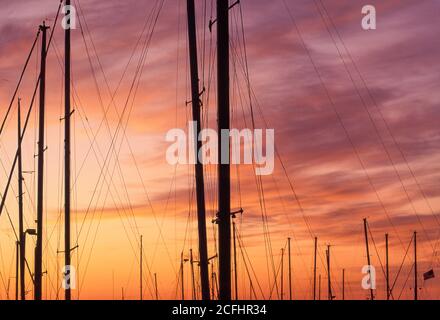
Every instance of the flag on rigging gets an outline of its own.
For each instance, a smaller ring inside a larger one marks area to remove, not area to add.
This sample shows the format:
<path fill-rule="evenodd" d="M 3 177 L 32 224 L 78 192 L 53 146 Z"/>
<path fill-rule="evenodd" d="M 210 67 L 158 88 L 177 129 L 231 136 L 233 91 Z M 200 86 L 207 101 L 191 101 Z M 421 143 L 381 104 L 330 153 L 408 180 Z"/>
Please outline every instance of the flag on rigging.
<path fill-rule="evenodd" d="M 431 279 L 435 278 L 434 270 L 432 268 L 431 270 L 425 273 L 424 274 L 423 276 L 425 281 Z"/>

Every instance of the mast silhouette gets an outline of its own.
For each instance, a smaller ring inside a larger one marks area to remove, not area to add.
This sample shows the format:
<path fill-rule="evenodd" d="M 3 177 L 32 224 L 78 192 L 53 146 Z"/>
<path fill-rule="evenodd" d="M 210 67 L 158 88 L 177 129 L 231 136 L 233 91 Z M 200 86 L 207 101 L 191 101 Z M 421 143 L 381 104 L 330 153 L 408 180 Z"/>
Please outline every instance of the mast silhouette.
<path fill-rule="evenodd" d="M 21 147 L 22 143 L 21 128 L 21 100 L 19 97 L 18 102 L 18 153 L 17 151 L 18 159 L 18 198 L 19 220 L 19 266 L 20 288 L 20 292 L 21 300 L 26 300 L 25 293 L 25 239 L 23 209 L 23 182 L 22 159 L 22 154 Z"/>
<path fill-rule="evenodd" d="M 143 298 L 143 237 L 141 234 L 140 239 L 140 299 L 142 302 Z"/>
<path fill-rule="evenodd" d="M 318 239 L 319 238 L 315 237 L 314 242 L 314 265 L 313 282 L 313 300 L 316 300 L 316 288 L 317 264 L 317 245 Z"/>
<path fill-rule="evenodd" d="M 281 248 L 281 272 L 280 281 L 281 295 L 281 300 L 284 300 L 284 248 Z"/>
<path fill-rule="evenodd" d="M 418 274 L 417 255 L 417 232 L 414 232 L 414 273 L 414 300 L 417 301 L 418 299 Z"/>
<path fill-rule="evenodd" d="M 289 300 L 292 300 L 292 278 L 291 261 L 291 239 L 289 236 L 288 241 L 288 273 L 289 291 Z"/>
<path fill-rule="evenodd" d="M 46 56 L 47 52 L 46 47 L 46 36 L 48 27 L 44 23 L 39 27 L 42 33 L 41 54 L 41 60 L 39 104 L 39 129 L 38 152 L 38 171 L 37 194 L 37 239 L 35 251 L 35 287 L 34 294 L 35 300 L 42 300 L 42 262 L 43 240 L 43 225 L 44 219 L 43 220 L 44 191 L 44 163 L 45 141 L 44 125 L 45 121 L 45 94 L 46 72 Z"/>
<path fill-rule="evenodd" d="M 200 273 L 202 292 L 202 300 L 210 300 L 208 254 L 206 228 L 206 220 L 205 197 L 204 180 L 203 165 L 200 161 L 198 153 L 202 146 L 202 142 L 198 138 L 201 131 L 201 123 L 200 108 L 201 108 L 199 83 L 198 64 L 197 43 L 194 0 L 187 0 L 188 29 L 190 61 L 191 76 L 192 106 L 193 120 L 196 124 L 196 129 L 194 133 L 194 145 L 196 149 L 189 152 L 195 152 L 195 167 L 196 189 L 197 206 L 198 228 L 199 247 Z"/>
<path fill-rule="evenodd" d="M 193 256 L 193 250 L 191 249 L 189 250 L 190 254 L 190 262 L 191 274 L 192 292 L 192 299 L 195 300 L 197 299 L 196 286 L 195 278 L 194 263 L 195 262 Z"/>
<path fill-rule="evenodd" d="M 318 300 L 321 300 L 321 274 L 319 274 L 319 280 L 318 295 Z"/>
<path fill-rule="evenodd" d="M 231 232 L 230 187 L 229 140 L 230 118 L 230 101 L 229 92 L 230 88 L 229 69 L 229 0 L 217 0 L 217 43 L 218 101 L 218 123 L 219 139 L 218 144 L 219 150 L 218 154 L 219 158 L 218 176 L 219 208 L 218 216 L 219 240 L 219 286 L 220 284 L 219 300 L 231 300 Z M 223 133 L 227 133 L 227 136 Z"/>
<path fill-rule="evenodd" d="M 234 281 L 235 287 L 234 285 L 235 293 L 235 300 L 238 300 L 238 276 L 237 257 L 236 238 L 236 226 L 235 222 L 232 222 L 233 234 L 233 246 L 234 266 Z"/>
<path fill-rule="evenodd" d="M 215 299 L 217 294 L 218 297 L 218 291 L 217 278 L 216 274 L 214 270 L 214 263 L 211 263 L 211 295 L 212 299 Z"/>
<path fill-rule="evenodd" d="M 184 261 L 183 252 L 181 252 L 180 270 L 181 284 L 181 298 L 183 302 L 185 300 L 185 296 L 184 279 Z"/>
<path fill-rule="evenodd" d="M 156 300 L 159 300 L 158 288 L 157 275 L 158 274 L 154 273 L 154 277 L 155 289 L 155 294 Z"/>
<path fill-rule="evenodd" d="M 70 136 L 71 130 L 71 125 L 70 121 L 71 115 L 71 99 L 70 95 L 71 75 L 71 34 L 70 25 L 66 20 L 65 37 L 65 114 L 64 118 L 65 124 L 65 175 L 64 179 L 65 189 L 65 230 L 64 234 L 65 238 L 65 246 L 64 250 L 65 258 L 65 279 L 69 281 L 69 283 L 65 283 L 65 300 L 71 300 L 70 266 L 71 264 L 71 241 L 70 226 L 71 204 L 71 194 L 70 190 L 71 176 L 71 140 Z M 65 1 L 66 6 L 70 6 L 71 2 L 70 0 Z M 66 17 L 70 14 L 70 10 L 66 10 Z"/>
<path fill-rule="evenodd" d="M 344 302 L 345 298 L 345 269 L 343 269 L 342 272 L 342 299 Z"/>
<path fill-rule="evenodd" d="M 390 291 L 389 272 L 389 235 L 387 234 L 385 234 L 386 255 L 386 284 L 387 296 L 387 300 L 390 300 Z"/>
<path fill-rule="evenodd" d="M 20 245 L 19 241 L 16 241 L 16 263 L 15 268 L 16 266 L 15 275 L 15 300 L 18 300 L 19 292 L 19 257 Z"/>
<path fill-rule="evenodd" d="M 331 286 L 331 272 L 330 265 L 331 267 L 330 260 L 330 244 L 329 246 L 328 244 L 326 253 L 327 259 L 327 263 L 328 281 L 328 300 L 333 300 L 333 296 Z"/>
<path fill-rule="evenodd" d="M 368 239 L 367 226 L 367 220 L 365 217 L 364 222 L 364 229 L 365 237 L 366 249 L 368 268 L 369 268 L 368 271 L 370 278 L 370 296 L 371 300 L 374 300 L 374 294 L 373 289 L 371 285 L 371 269 L 370 271 L 371 265 L 370 256 Z"/>

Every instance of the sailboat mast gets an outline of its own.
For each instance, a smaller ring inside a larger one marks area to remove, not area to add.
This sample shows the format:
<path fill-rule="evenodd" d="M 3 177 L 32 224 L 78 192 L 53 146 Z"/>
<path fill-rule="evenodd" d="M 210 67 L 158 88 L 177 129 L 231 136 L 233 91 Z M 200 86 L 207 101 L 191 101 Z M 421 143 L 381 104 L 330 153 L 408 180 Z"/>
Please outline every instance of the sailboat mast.
<path fill-rule="evenodd" d="M 192 299 L 195 300 L 197 299 L 196 289 L 195 274 L 194 265 L 193 250 L 191 249 L 189 250 L 190 254 L 190 261 L 191 273 L 192 291 Z"/>
<path fill-rule="evenodd" d="M 140 299 L 142 302 L 143 298 L 143 237 L 141 234 L 140 239 L 140 280 Z"/>
<path fill-rule="evenodd" d="M 20 245 L 19 241 L 16 241 L 16 259 L 15 282 L 15 300 L 18 300 L 19 292 L 19 257 Z"/>
<path fill-rule="evenodd" d="M 366 251 L 367 257 L 368 271 L 370 278 L 370 283 L 371 281 L 371 271 L 370 269 L 371 265 L 369 247 L 367 225 L 367 220 L 365 217 L 364 222 L 364 231 L 365 237 Z M 370 291 L 370 296 L 371 300 L 374 300 L 374 296 L 373 289 L 371 286 Z"/>
<path fill-rule="evenodd" d="M 185 300 L 185 296 L 184 279 L 184 263 L 183 252 L 181 252 L 180 272 L 181 282 L 181 298 L 183 302 Z"/>
<path fill-rule="evenodd" d="M 45 121 L 45 95 L 46 73 L 46 37 L 48 27 L 44 23 L 40 27 L 42 34 L 40 76 L 39 109 L 39 126 L 38 149 L 38 171 L 37 194 L 37 239 L 35 251 L 35 288 L 34 292 L 35 300 L 42 300 L 42 262 L 43 240 L 43 226 L 44 218 L 43 220 L 44 190 L 44 163 L 45 141 L 44 125 Z"/>
<path fill-rule="evenodd" d="M 198 150 L 202 148 L 202 143 L 198 138 L 201 131 L 200 100 L 199 84 L 198 63 L 197 45 L 195 15 L 195 9 L 194 0 L 187 0 L 189 46 L 190 58 L 191 79 L 192 97 L 192 104 L 193 120 L 197 126 L 194 135 L 195 156 L 196 162 L 195 167 L 196 189 L 197 206 L 198 228 L 199 246 L 200 274 L 203 300 L 210 300 L 209 280 L 208 255 L 207 244 L 206 223 L 205 195 L 203 166 L 198 156 Z"/>
<path fill-rule="evenodd" d="M 219 150 L 218 154 L 219 158 L 218 178 L 219 206 L 218 218 L 219 238 L 219 268 L 220 300 L 231 300 L 231 250 L 230 183 L 230 158 L 229 141 L 230 119 L 230 101 L 229 54 L 229 0 L 217 0 L 217 48 L 218 96 L 218 104 Z"/>
<path fill-rule="evenodd" d="M 414 273 L 414 300 L 417 301 L 418 299 L 418 274 L 417 255 L 417 232 L 414 232 Z"/>
<path fill-rule="evenodd" d="M 23 210 L 23 181 L 22 160 L 22 156 L 21 147 L 22 143 L 21 130 L 21 101 L 22 100 L 18 99 L 18 198 L 19 220 L 19 242 L 20 246 L 19 251 L 20 284 L 20 292 L 21 300 L 25 300 L 25 241 Z"/>
<path fill-rule="evenodd" d="M 71 251 L 70 219 L 71 209 L 71 197 L 70 193 L 71 173 L 71 138 L 70 140 L 71 126 L 70 122 L 71 114 L 71 101 L 70 96 L 71 74 L 71 32 L 69 24 L 66 24 L 65 33 L 65 114 L 64 118 L 65 124 L 65 174 L 64 182 L 65 186 L 65 230 L 64 234 L 65 238 L 65 246 L 64 250 L 65 256 L 65 279 L 70 279 Z M 71 300 L 71 293 L 70 282 L 65 285 L 65 300 Z M 66 0 L 64 4 L 69 8 L 71 2 L 70 0 Z M 66 17 L 70 14 L 70 10 L 66 10 Z"/>
<path fill-rule="evenodd" d="M 284 300 L 284 248 L 281 248 L 281 272 L 280 281 L 281 295 L 281 299 L 279 300 Z"/>
<path fill-rule="evenodd" d="M 319 282 L 318 286 L 319 284 L 318 291 L 318 299 L 320 302 L 321 298 L 321 274 L 319 274 Z"/>
<path fill-rule="evenodd" d="M 289 300 L 292 300 L 292 278 L 291 253 L 291 239 L 289 236 L 288 241 L 288 271 L 289 291 Z"/>
<path fill-rule="evenodd" d="M 331 267 L 330 260 L 330 245 L 328 245 L 327 248 L 326 257 L 327 255 L 327 264 L 328 282 L 328 300 L 333 300 L 333 298 L 331 286 L 331 272 L 330 265 Z"/>
<path fill-rule="evenodd" d="M 319 238 L 315 237 L 314 242 L 314 265 L 313 282 L 313 300 L 316 300 L 316 288 L 317 264 L 317 245 L 318 239 Z"/>
<path fill-rule="evenodd" d="M 234 264 L 234 281 L 235 287 L 234 285 L 235 293 L 235 300 L 238 300 L 238 276 L 237 257 L 236 238 L 236 226 L 235 222 L 232 222 L 233 228 L 233 246 Z"/>
<path fill-rule="evenodd" d="M 215 290 L 216 288 L 216 277 L 214 269 L 214 263 L 212 263 L 211 266 L 211 295 L 212 299 L 215 299 L 215 294 L 216 294 Z"/>
<path fill-rule="evenodd" d="M 389 235 L 387 234 L 385 234 L 386 255 L 386 284 L 387 296 L 387 300 L 390 300 L 390 291 L 389 272 Z"/>
<path fill-rule="evenodd" d="M 154 276 L 155 290 L 155 294 L 156 300 L 159 300 L 158 288 L 157 275 L 155 272 Z"/>
<path fill-rule="evenodd" d="M 342 272 L 342 300 L 345 300 L 345 269 L 343 269 Z"/>

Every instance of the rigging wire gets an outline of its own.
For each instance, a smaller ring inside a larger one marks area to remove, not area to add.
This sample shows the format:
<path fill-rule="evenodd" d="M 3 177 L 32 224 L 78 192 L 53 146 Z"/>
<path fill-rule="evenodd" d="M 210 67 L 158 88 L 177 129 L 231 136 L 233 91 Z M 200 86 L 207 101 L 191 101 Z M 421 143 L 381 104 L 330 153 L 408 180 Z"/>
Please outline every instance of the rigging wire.
<path fill-rule="evenodd" d="M 407 256 L 410 249 L 412 243 L 414 239 L 414 237 L 412 237 L 409 244 L 407 248 L 401 264 L 397 273 L 394 281 L 390 289 L 390 292 L 393 292 L 395 286 L 402 270 Z"/>
<path fill-rule="evenodd" d="M 120 119 L 114 136 L 113 136 L 111 144 L 114 145 L 122 125 L 123 125 L 122 120 L 125 114 L 130 100 L 133 99 L 133 102 L 130 107 L 125 126 L 123 126 L 123 132 L 125 132 L 126 125 L 128 124 L 128 119 L 132 109 L 134 101 L 134 95 L 132 99 L 131 94 L 132 92 L 136 93 L 139 86 L 139 82 L 144 66 L 145 60 L 151 40 L 160 12 L 163 7 L 164 1 L 162 1 L 160 6 L 158 7 L 157 12 L 152 22 L 151 27 L 151 32 L 146 39 L 143 51 L 136 71 L 135 77 L 131 85 L 129 94 L 124 107 L 123 112 Z M 110 152 L 112 149 L 112 145 L 107 153 L 106 160 L 104 164 L 104 167 L 107 163 L 107 167 L 110 163 L 107 161 L 109 160 Z M 100 178 L 104 172 L 101 169 Z M 134 250 L 136 258 L 137 257 L 136 250 L 132 249 Z M 85 270 L 87 271 L 88 262 Z M 89 262 L 91 256 L 89 254 Z M 90 206 L 87 212 L 89 212 Z M 96 238 L 96 232 L 95 234 L 95 240 Z M 100 190 L 99 194 L 102 192 Z M 79 232 L 81 232 L 81 228 Z M 83 281 L 84 284 L 84 278 Z"/>
<path fill-rule="evenodd" d="M 360 91 L 352 75 L 344 58 L 340 49 L 337 44 L 336 40 L 333 35 L 323 13 L 320 8 L 316 0 L 313 0 L 315 4 L 323 22 L 330 36 L 347 73 L 349 76 L 352 83 L 361 102 L 364 109 L 368 115 L 369 119 L 375 130 L 375 132 L 379 139 L 382 147 L 387 157 L 393 168 L 395 173 L 398 178 L 407 199 L 412 209 L 416 216 L 418 221 L 424 232 L 427 239 L 431 246 L 433 250 L 432 242 L 422 222 L 419 214 L 409 194 L 408 190 L 403 181 L 402 175 L 400 173 L 397 169 L 396 165 L 391 156 L 391 154 L 386 145 L 377 125 L 374 120 L 365 100 Z M 432 213 L 437 224 L 440 226 L 440 224 L 433 212 Z M 324 6 L 325 13 L 326 12 L 328 17 L 330 17 L 327 11 Z M 386 122 L 384 118 L 381 119 Z M 322 0 L 321 3 L 323 5 Z"/>
<path fill-rule="evenodd" d="M 256 181 L 257 189 L 259 195 L 259 199 L 261 214 L 263 225 L 263 232 L 265 240 L 265 244 L 267 259 L 267 267 L 268 275 L 271 266 L 274 278 L 274 282 L 277 293 L 278 293 L 278 285 L 276 281 L 276 269 L 273 254 L 271 240 L 271 235 L 268 220 L 265 195 L 265 190 L 262 177 L 256 175 L 256 170 L 255 163 L 253 163 L 254 177 Z M 249 69 L 247 62 L 247 56 L 246 43 L 244 31 L 243 15 L 241 11 L 240 19 L 241 17 L 241 26 L 242 28 L 239 32 L 239 24 L 236 20 L 236 31 L 238 44 L 234 43 L 234 39 L 232 36 L 230 43 L 233 52 L 232 59 L 233 61 L 234 75 L 237 75 L 236 68 L 236 58 L 240 58 L 240 51 L 244 57 L 241 61 L 244 61 L 244 75 L 246 82 L 246 86 L 249 99 L 249 106 L 251 114 L 251 123 L 254 130 L 256 129 L 256 125 L 253 110 L 253 102 L 251 92 Z M 243 42 L 243 50 L 240 45 L 241 41 Z M 246 128 L 247 127 L 246 120 L 245 120 Z M 241 5 L 238 6 L 241 10 Z"/>
<path fill-rule="evenodd" d="M 41 74 L 40 74 L 37 81 L 31 101 L 29 109 L 27 113 L 20 140 L 22 141 L 28 125 L 30 115 L 33 108 L 34 102 L 41 78 Z M 4 206 L 8 191 L 16 164 L 18 160 L 18 150 L 16 151 L 10 175 L 9 176 L 5 191 L 3 194 L 2 200 L 0 206 L 0 217 Z M 46 51 L 46 55 L 49 51 L 50 47 L 53 37 L 55 28 L 52 29 L 47 46 Z M 62 1 L 61 1 L 58 8 L 55 20 L 54 25 L 57 23 L 61 8 Z"/>
<path fill-rule="evenodd" d="M 371 177 L 367 170 L 353 141 L 342 119 L 340 114 L 336 108 L 336 106 L 328 88 L 316 64 L 306 43 L 292 14 L 290 9 L 287 4 L 285 0 L 282 1 L 290 18 L 296 30 L 301 42 L 303 47 L 307 54 L 318 77 L 333 110 L 349 142 L 354 153 L 360 164 L 369 184 L 372 188 L 378 201 L 388 220 L 393 229 L 396 234 L 400 244 L 404 247 L 403 243 L 386 207 L 376 187 L 372 181 Z M 284 165 L 282 165 L 284 171 L 287 173 Z M 276 151 L 277 155 L 279 153 Z"/>
<path fill-rule="evenodd" d="M 433 208 L 424 191 L 419 180 L 416 175 L 413 169 L 409 163 L 408 159 L 403 150 L 391 128 L 383 113 L 382 109 L 373 94 L 370 88 L 360 70 L 358 66 L 342 37 L 340 32 L 322 0 L 320 0 L 321 4 L 335 31 L 341 43 L 362 83 L 366 90 L 369 97 L 376 109 L 381 119 L 385 125 L 385 127 L 391 138 L 394 145 L 397 149 L 403 160 L 410 174 L 414 180 L 418 190 L 422 196 L 434 218 L 435 222 L 439 225 L 439 220 L 437 216 L 434 212 Z M 435 252 L 438 244 L 440 240 L 440 237 L 436 237 L 438 238 L 434 247 L 433 253 L 433 257 L 431 263 L 431 268 L 435 258 Z"/>
<path fill-rule="evenodd" d="M 39 28 L 35 38 L 35 39 L 30 50 L 23 68 L 18 81 L 17 85 L 15 89 L 9 105 L 8 107 L 0 128 L 0 138 L 2 134 L 5 127 L 6 122 L 11 110 L 17 94 L 21 85 L 23 79 L 34 50 L 38 42 L 39 37 L 40 33 L 40 29 Z"/>
<path fill-rule="evenodd" d="M 93 143 L 91 146 L 91 148 L 95 153 L 95 157 L 96 155 L 97 157 L 96 152 L 93 147 Z M 72 85 L 74 89 L 75 94 L 77 95 L 77 91 L 76 93 L 75 88 L 72 82 Z M 63 70 L 61 62 L 60 65 Z M 124 76 L 125 74 L 126 68 L 124 71 Z M 81 120 L 83 121 L 83 126 L 84 124 L 84 122 L 82 118 Z M 94 140 L 96 137 L 96 135 L 94 135 Z M 88 124 L 88 120 L 86 116 L 86 118 Z M 76 185 L 76 180 L 75 182 L 75 187 Z M 78 95 L 77 98 L 79 99 Z M 87 131 L 86 129 L 86 134 L 87 132 Z M 59 57 L 58 58 L 60 61 Z M 122 82 L 122 77 L 121 80 Z M 114 99 L 114 94 L 113 97 Z M 84 128 L 87 129 L 86 127 Z M 78 179 L 78 174 L 77 177 Z M 134 52 L 133 53 L 134 55 Z M 131 62 L 131 59 L 130 60 Z M 127 66 L 128 68 L 128 65 Z M 119 88 L 119 85 L 118 86 Z M 90 152 L 90 149 L 89 150 Z"/>

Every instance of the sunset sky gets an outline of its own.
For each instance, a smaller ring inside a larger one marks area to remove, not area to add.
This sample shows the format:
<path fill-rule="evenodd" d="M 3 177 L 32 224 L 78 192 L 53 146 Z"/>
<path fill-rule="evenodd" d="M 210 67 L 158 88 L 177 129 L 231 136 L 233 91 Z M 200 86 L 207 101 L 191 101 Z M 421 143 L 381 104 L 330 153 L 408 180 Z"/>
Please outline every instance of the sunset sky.
<path fill-rule="evenodd" d="M 274 175 L 256 178 L 251 165 L 232 166 L 232 209 L 244 208 L 244 214 L 235 220 L 244 247 L 238 252 L 239 298 L 251 298 L 248 270 L 252 265 L 251 277 L 258 299 L 279 299 L 274 281 L 288 236 L 292 241 L 294 299 L 312 299 L 313 239 L 319 237 L 318 273 L 322 276 L 322 299 L 327 298 L 326 245 L 332 245 L 332 288 L 337 300 L 341 298 L 342 269 L 346 270 L 346 299 L 366 299 L 369 293 L 361 288 L 362 268 L 367 262 L 362 220 L 367 217 L 370 227 L 370 256 L 377 273 L 377 299 L 386 298 L 382 267 L 385 262 L 385 232 L 390 236 L 391 283 L 397 275 L 414 232 L 418 232 L 420 298 L 437 300 L 440 296 L 439 278 L 423 282 L 423 273 L 433 269 L 438 274 L 440 242 L 440 137 L 439 132 L 440 2 L 436 0 L 273 0 L 245 0 L 230 10 L 231 52 L 231 95 L 232 127 L 252 129 L 252 114 L 257 128 L 274 129 L 277 152 Z M 181 251 L 187 259 L 191 248 L 198 260 L 196 209 L 193 166 L 167 164 L 165 133 L 174 128 L 186 129 L 191 116 L 189 71 L 185 0 L 98 1 L 72 0 L 78 15 L 76 30 L 72 30 L 72 104 L 75 111 L 72 120 L 72 158 L 73 202 L 72 227 L 73 263 L 79 271 L 74 299 L 121 299 L 122 288 L 126 299 L 139 299 L 139 237 L 144 238 L 144 298 L 154 299 L 154 274 L 157 274 L 159 294 L 161 299 L 180 299 L 179 267 Z M 58 19 L 47 61 L 45 213 L 44 298 L 53 299 L 64 297 L 60 288 L 63 244 L 63 99 L 64 32 Z M 5 114 L 30 47 L 43 20 L 52 28 L 59 0 L 0 0 L 0 122 Z M 216 27 L 209 33 L 209 19 L 215 19 L 215 1 L 196 0 L 200 79 L 206 90 L 202 97 L 204 126 L 216 129 Z M 15 270 L 15 237 L 8 215 L 17 229 L 17 181 L 16 174 L 0 222 L 0 299 L 6 299 L 14 296 Z M 17 109 L 16 102 L 0 140 L 0 191 L 2 195 L 17 146 Z M 205 169 L 208 216 L 209 257 L 216 255 L 216 228 L 211 222 L 217 211 L 216 167 L 209 166 Z M 24 171 L 36 171 L 37 104 L 32 112 L 23 145 Z M 411 246 L 395 285 L 394 298 L 411 299 L 413 295 L 413 250 Z M 39 70 L 40 45 L 32 57 L 18 97 L 22 98 L 22 117 L 26 114 Z M 27 228 L 36 228 L 36 173 L 25 173 L 25 215 Z M 362 9 L 368 3 L 377 9 L 377 30 L 362 30 Z M 184 263 L 186 298 L 191 298 L 190 264 Z M 28 239 L 27 258 L 32 267 L 34 240 Z M 251 89 L 245 77 L 247 62 Z M 32 290 L 29 274 L 26 287 Z"/>

